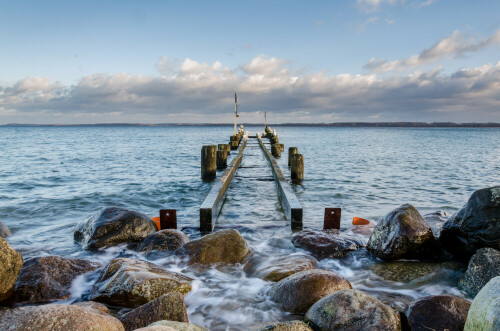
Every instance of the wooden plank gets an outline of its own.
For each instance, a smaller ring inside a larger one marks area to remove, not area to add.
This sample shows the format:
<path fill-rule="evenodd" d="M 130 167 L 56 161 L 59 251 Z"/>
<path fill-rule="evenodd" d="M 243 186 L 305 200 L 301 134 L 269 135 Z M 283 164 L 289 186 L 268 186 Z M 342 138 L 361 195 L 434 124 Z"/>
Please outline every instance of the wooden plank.
<path fill-rule="evenodd" d="M 244 139 L 240 145 L 237 155 L 233 159 L 230 164 L 219 178 L 210 191 L 200 207 L 200 231 L 211 232 L 214 227 L 222 206 L 227 189 L 236 171 L 242 160 L 243 152 L 248 139 Z"/>
<path fill-rule="evenodd" d="M 303 226 L 303 208 L 290 186 L 279 166 L 276 160 L 267 149 L 263 143 L 260 136 L 257 136 L 260 146 L 271 166 L 277 189 L 278 196 L 286 216 L 291 223 L 292 230 L 300 230 Z"/>

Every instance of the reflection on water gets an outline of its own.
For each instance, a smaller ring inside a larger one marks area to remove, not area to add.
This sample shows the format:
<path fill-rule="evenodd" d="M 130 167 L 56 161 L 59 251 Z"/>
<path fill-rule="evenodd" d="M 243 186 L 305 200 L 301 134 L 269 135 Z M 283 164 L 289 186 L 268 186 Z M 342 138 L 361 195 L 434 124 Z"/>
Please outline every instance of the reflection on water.
<path fill-rule="evenodd" d="M 0 178 L 0 218 L 8 224 L 14 234 L 8 240 L 24 257 L 53 254 L 91 259 L 105 263 L 118 256 L 147 257 L 120 246 L 93 253 L 84 251 L 73 240 L 73 228 L 80 222 L 104 206 L 122 206 L 156 216 L 160 208 L 177 208 L 179 226 L 192 238 L 198 238 L 198 208 L 213 184 L 200 180 L 199 157 L 201 145 L 225 143 L 231 132 L 230 127 L 210 127 L 140 128 L 130 127 L 86 128 L 4 128 L 0 130 L 1 149 Z M 500 140 L 500 129 L 416 129 L 279 127 L 278 134 L 286 149 L 278 163 L 288 177 L 287 148 L 294 145 L 305 157 L 305 179 L 302 184 L 292 186 L 304 207 L 304 227 L 321 229 L 324 207 L 342 207 L 342 230 L 356 232 L 368 237 L 371 227 L 352 229 L 351 222 L 353 215 L 376 221 L 401 204 L 411 202 L 423 215 L 440 210 L 451 214 L 464 204 L 471 193 L 478 188 L 497 185 L 500 171 L 500 146 L 491 142 Z M 190 321 L 215 329 L 248 330 L 267 323 L 297 318 L 279 309 L 266 294 L 272 283 L 246 275 L 241 265 L 202 269 L 189 268 L 179 257 L 167 254 L 147 256 L 155 263 L 196 278 L 193 289 L 186 297 Z M 248 144 L 240 169 L 232 182 L 217 227 L 236 227 L 249 243 L 253 251 L 261 257 L 308 253 L 291 245 L 291 232 L 279 204 L 270 169 L 257 144 Z M 420 297 L 445 293 L 463 295 L 456 286 L 464 266 L 450 265 L 439 266 L 416 264 L 406 271 L 398 265 L 382 264 L 362 249 L 339 259 L 319 260 L 319 267 L 337 272 L 348 279 L 355 288 L 363 290 L 396 307 L 404 308 L 411 301 Z M 94 275 L 75 279 L 72 290 L 73 298 L 83 296 L 92 284 Z M 396 279 L 394 273 L 416 273 L 421 276 Z M 444 217 L 439 216 L 432 225 L 435 231 Z M 251 132 L 260 128 L 247 127 Z"/>

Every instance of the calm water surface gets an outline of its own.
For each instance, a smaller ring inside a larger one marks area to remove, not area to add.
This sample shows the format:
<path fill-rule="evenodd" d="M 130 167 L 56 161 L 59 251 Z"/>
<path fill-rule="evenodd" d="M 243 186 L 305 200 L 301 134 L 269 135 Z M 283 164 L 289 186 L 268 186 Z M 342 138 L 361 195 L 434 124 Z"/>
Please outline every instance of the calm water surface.
<path fill-rule="evenodd" d="M 50 128 L 28 127 L 0 127 L 0 218 L 11 228 L 13 235 L 7 239 L 24 257 L 53 254 L 91 259 L 105 263 L 118 256 L 145 257 L 118 247 L 94 253 L 84 251 L 73 239 L 74 227 L 104 206 L 124 206 L 156 217 L 160 208 L 177 208 L 179 225 L 193 238 L 201 236 L 195 228 L 199 223 L 198 208 L 213 184 L 200 179 L 200 150 L 202 145 L 224 143 L 232 132 L 230 127 L 179 127 L 165 128 L 143 127 L 56 127 Z M 286 145 L 279 164 L 288 177 L 287 152 L 289 146 L 296 146 L 305 157 L 305 181 L 293 187 L 304 208 L 304 228 L 321 229 L 325 207 L 342 207 L 342 230 L 351 232 L 353 215 L 376 221 L 401 204 L 411 202 L 423 215 L 440 210 L 451 214 L 463 205 L 474 190 L 499 184 L 500 166 L 500 129 L 345 128 L 278 127 L 280 142 Z M 273 283 L 247 276 L 240 266 L 193 270 L 174 257 L 167 255 L 153 261 L 171 270 L 182 272 L 196 278 L 194 289 L 186 297 L 190 321 L 214 329 L 246 330 L 275 321 L 300 318 L 281 311 L 265 294 Z M 241 166 L 232 183 L 218 222 L 220 227 L 236 226 L 250 244 L 254 252 L 263 256 L 305 253 L 291 244 L 291 233 L 277 198 L 271 171 L 260 149 L 249 143 Z M 384 280 L 371 270 L 376 261 L 362 249 L 342 259 L 327 259 L 320 261 L 320 267 L 336 271 L 345 277 L 357 288 L 367 291 L 381 299 L 402 306 L 417 298 L 432 294 L 448 293 L 464 296 L 455 286 L 461 271 L 449 270 L 433 276 L 406 283 Z M 73 283 L 73 300 L 79 299 L 92 285 L 92 277 L 80 277 Z M 253 133 L 262 127 L 246 127 Z"/>

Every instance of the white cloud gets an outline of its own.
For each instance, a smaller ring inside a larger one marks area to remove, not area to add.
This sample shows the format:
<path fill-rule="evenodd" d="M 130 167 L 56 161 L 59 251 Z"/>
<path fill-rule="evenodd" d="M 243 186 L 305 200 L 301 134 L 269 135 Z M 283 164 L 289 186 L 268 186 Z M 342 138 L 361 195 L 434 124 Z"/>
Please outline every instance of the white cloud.
<path fill-rule="evenodd" d="M 432 46 L 424 50 L 405 59 L 390 61 L 386 59 L 379 59 L 371 58 L 368 63 L 364 66 L 368 70 L 376 72 L 385 72 L 411 69 L 419 66 L 434 62 L 444 58 L 455 58 L 463 56 L 468 53 L 476 52 L 495 44 L 500 44 L 500 29 L 488 38 L 478 40 L 473 36 L 468 35 L 463 32 L 458 31 L 454 31 L 451 35 L 440 40 Z"/>
<path fill-rule="evenodd" d="M 397 74 L 389 77 L 380 77 L 375 73 L 360 75 L 343 74 L 339 75 L 328 75 L 322 72 L 298 75 L 288 69 L 289 63 L 282 59 L 260 55 L 237 69 L 231 69 L 218 62 L 211 64 L 185 59 L 179 68 L 169 74 L 156 77 L 121 73 L 115 75 L 97 74 L 84 77 L 75 86 L 62 86 L 46 78 L 32 77 L 20 81 L 10 86 L 0 86 L 0 123 L 14 122 L 35 123 L 43 121 L 52 123 L 129 122 L 224 122 L 227 114 L 231 112 L 234 91 L 238 91 L 241 105 L 241 120 L 249 122 L 261 120 L 260 110 L 271 112 L 275 121 L 285 122 L 304 121 L 348 121 L 352 120 L 403 121 L 500 121 L 500 62 L 462 70 L 450 75 L 444 75 L 439 68 L 429 71 L 419 71 L 404 75 Z"/>
<path fill-rule="evenodd" d="M 371 13 L 379 10 L 381 6 L 386 4 L 390 5 L 394 5 L 399 4 L 403 6 L 407 6 L 412 7 L 418 9 L 431 5 L 439 0 L 356 0 L 357 8 L 362 11 L 367 13 Z"/>

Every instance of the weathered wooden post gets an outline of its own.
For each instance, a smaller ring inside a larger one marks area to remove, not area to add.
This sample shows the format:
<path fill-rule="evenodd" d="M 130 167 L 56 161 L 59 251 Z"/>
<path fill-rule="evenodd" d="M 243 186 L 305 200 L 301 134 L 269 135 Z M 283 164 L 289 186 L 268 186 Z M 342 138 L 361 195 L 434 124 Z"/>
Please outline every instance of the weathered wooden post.
<path fill-rule="evenodd" d="M 298 151 L 297 147 L 289 147 L 288 154 L 288 164 L 289 168 L 291 166 L 291 162 L 293 155 L 298 153 Z"/>
<path fill-rule="evenodd" d="M 218 150 L 216 156 L 216 163 L 217 169 L 223 169 L 227 167 L 227 154 L 228 154 L 227 150 Z"/>
<path fill-rule="evenodd" d="M 230 141 L 230 148 L 231 150 L 235 150 L 237 149 L 239 144 L 238 145 L 238 141 Z"/>
<path fill-rule="evenodd" d="M 217 145 L 206 145 L 202 147 L 201 154 L 201 172 L 202 178 L 207 179 L 214 179 L 216 176 L 216 157 Z"/>
<path fill-rule="evenodd" d="M 272 145 L 271 146 L 271 151 L 272 155 L 276 158 L 279 158 L 281 155 L 281 145 L 279 144 L 274 144 Z"/>
<path fill-rule="evenodd" d="M 270 139 L 271 146 L 272 145 L 277 144 L 279 143 L 279 139 L 277 135 L 275 133 Z"/>
<path fill-rule="evenodd" d="M 292 156 L 291 169 L 291 179 L 294 181 L 302 181 L 304 177 L 304 162 L 303 155 L 301 154 L 295 154 Z"/>
<path fill-rule="evenodd" d="M 284 150 L 284 144 L 279 144 L 281 149 L 281 152 L 285 151 Z"/>
<path fill-rule="evenodd" d="M 224 150 L 228 152 L 227 154 L 230 155 L 230 144 L 218 144 L 218 150 Z"/>

